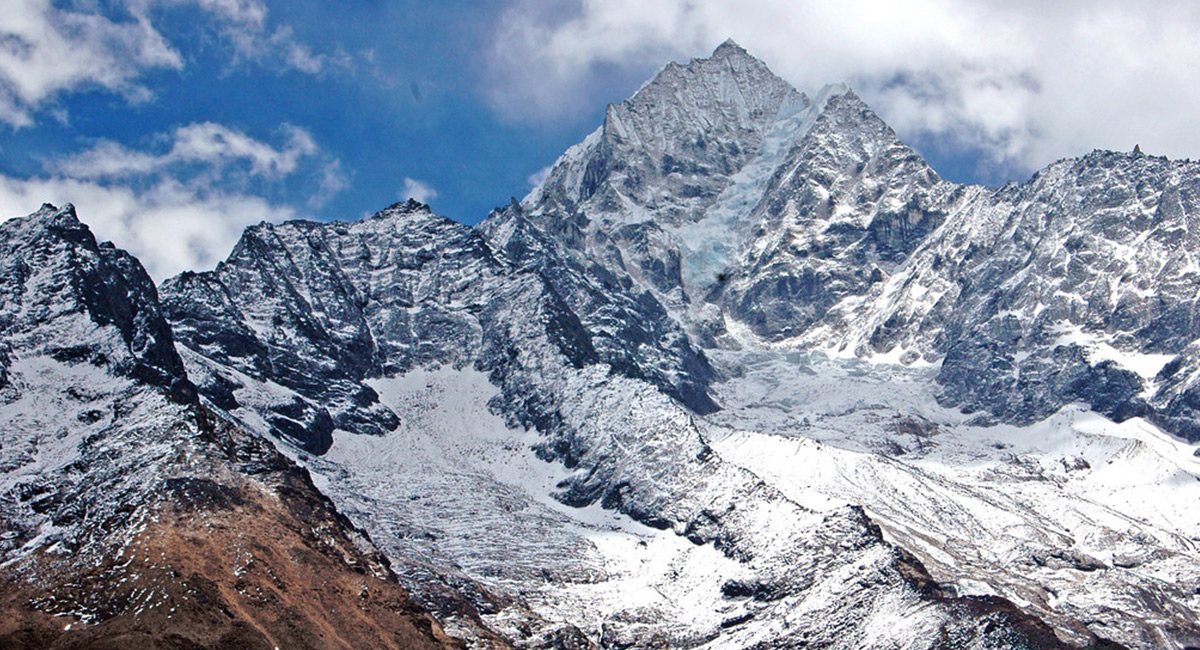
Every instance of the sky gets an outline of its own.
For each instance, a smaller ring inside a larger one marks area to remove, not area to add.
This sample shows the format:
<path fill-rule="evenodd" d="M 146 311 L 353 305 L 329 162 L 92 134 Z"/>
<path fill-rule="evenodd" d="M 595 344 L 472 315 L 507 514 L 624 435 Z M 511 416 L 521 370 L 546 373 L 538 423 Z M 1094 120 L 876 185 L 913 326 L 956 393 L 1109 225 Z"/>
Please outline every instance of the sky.
<path fill-rule="evenodd" d="M 704 56 L 731 37 L 802 91 L 813 94 L 825 83 L 847 82 L 947 179 L 992 185 L 1021 180 L 1055 160 L 1103 148 L 1188 158 L 1200 157 L 1200 3 L 1193 0 L 791 0 L 460 0 L 320 2 L 315 0 L 5 0 L 0 16 L 0 219 L 31 213 L 44 202 L 73 204 L 97 235 L 135 253 L 158 281 L 187 269 L 206 270 L 228 254 L 244 227 L 261 221 L 358 219 L 410 196 L 463 223 L 477 223 L 494 207 L 525 195 L 542 170 L 599 124 L 607 104 L 625 99 L 667 62 Z"/>

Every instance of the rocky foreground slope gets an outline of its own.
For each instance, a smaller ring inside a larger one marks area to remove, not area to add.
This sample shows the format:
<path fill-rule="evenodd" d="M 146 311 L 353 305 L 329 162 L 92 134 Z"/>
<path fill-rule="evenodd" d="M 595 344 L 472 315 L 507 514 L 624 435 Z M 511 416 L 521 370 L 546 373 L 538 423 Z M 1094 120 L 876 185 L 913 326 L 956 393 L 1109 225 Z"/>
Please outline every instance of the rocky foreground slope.
<path fill-rule="evenodd" d="M 730 41 L 706 58 L 667 66 L 630 100 L 609 107 L 603 126 L 559 159 L 542 185 L 470 229 L 410 200 L 357 222 L 263 224 L 250 228 L 215 271 L 180 274 L 154 291 L 132 258 L 95 243 L 69 212 L 50 209 L 6 224 L 3 374 L 4 464 L 7 563 L 27 645 L 49 631 L 46 614 L 69 614 L 88 632 L 137 626 L 154 612 L 229 612 L 212 633 L 375 646 L 383 638 L 447 644 L 442 628 L 471 647 L 591 648 L 1183 648 L 1200 646 L 1200 462 L 1195 455 L 1192 226 L 1198 167 L 1139 154 L 1099 153 L 1055 164 L 1027 183 L 994 190 L 945 182 L 848 88 L 832 85 L 809 98 Z M 64 607 L 35 589 L 40 558 L 76 546 L 150 564 L 136 575 L 202 576 L 209 591 L 138 586 L 144 607 L 101 616 L 82 606 L 90 585 Z M 61 254 L 34 256 L 62 230 Z M 412 609 L 395 580 L 441 622 Z M 359 529 L 370 535 L 391 563 L 388 570 Z M 184 570 L 202 557 L 233 562 Z M 295 589 L 318 578 L 335 589 Z"/>

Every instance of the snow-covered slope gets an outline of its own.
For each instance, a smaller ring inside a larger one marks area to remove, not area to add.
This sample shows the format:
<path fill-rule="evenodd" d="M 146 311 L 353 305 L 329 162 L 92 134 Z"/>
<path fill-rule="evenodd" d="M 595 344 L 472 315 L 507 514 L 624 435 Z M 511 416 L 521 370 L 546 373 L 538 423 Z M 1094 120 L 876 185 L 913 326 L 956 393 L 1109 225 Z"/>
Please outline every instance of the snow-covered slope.
<path fill-rule="evenodd" d="M 936 405 L 933 368 L 912 369 L 829 358 L 821 354 L 766 351 L 753 354 L 722 353 L 715 360 L 732 378 L 716 387 L 726 410 L 710 418 L 712 447 L 729 461 L 750 469 L 795 501 L 819 511 L 860 503 L 889 539 L 917 554 L 935 577 L 963 593 L 998 594 L 1031 609 L 1066 632 L 1085 622 L 1094 633 L 1137 647 L 1179 647 L 1196 643 L 1200 577 L 1200 519 L 1193 505 L 1200 496 L 1200 465 L 1193 446 L 1176 440 L 1140 418 L 1117 424 L 1077 406 L 1030 426 L 978 426 L 968 415 Z"/>

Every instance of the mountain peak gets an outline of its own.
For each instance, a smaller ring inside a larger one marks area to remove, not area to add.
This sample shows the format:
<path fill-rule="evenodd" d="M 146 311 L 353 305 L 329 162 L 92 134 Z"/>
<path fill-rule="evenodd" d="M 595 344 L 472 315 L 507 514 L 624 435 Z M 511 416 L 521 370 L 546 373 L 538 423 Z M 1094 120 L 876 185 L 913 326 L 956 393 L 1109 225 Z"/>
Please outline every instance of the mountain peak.
<path fill-rule="evenodd" d="M 0 289 L 0 336 L 24 354 L 46 354 L 60 361 L 109 367 L 112 374 L 131 377 L 164 390 L 173 401 L 188 404 L 195 402 L 195 390 L 187 378 L 183 363 L 174 347 L 170 326 L 162 318 L 155 285 L 138 260 L 109 244 L 99 244 L 88 226 L 79 220 L 71 203 L 59 208 L 47 203 L 29 216 L 0 223 L 0 276 L 7 280 Z"/>
<path fill-rule="evenodd" d="M 431 207 L 427 204 L 420 201 L 414 198 L 409 198 L 404 201 L 398 202 L 388 206 L 378 214 L 390 213 L 394 212 L 401 213 L 424 212 L 432 212 Z"/>
<path fill-rule="evenodd" d="M 592 199 L 607 210 L 625 200 L 650 209 L 667 221 L 694 220 L 727 185 L 729 177 L 757 155 L 768 130 L 785 108 L 807 106 L 809 99 L 730 39 L 718 46 L 710 58 L 695 58 L 685 63 L 669 63 L 626 101 L 609 105 L 602 128 L 561 158 L 545 181 L 527 200 L 572 209 Z M 663 189 L 668 196 L 683 197 L 669 209 L 657 198 Z"/>
<path fill-rule="evenodd" d="M 42 204 L 36 211 L 22 218 L 11 220 L 13 223 L 8 227 L 14 227 L 32 229 L 40 229 L 50 226 L 87 229 L 79 221 L 75 211 L 75 207 L 70 203 L 64 204 L 61 208 L 47 202 Z"/>
<path fill-rule="evenodd" d="M 745 56 L 753 58 L 748 52 L 731 38 L 729 38 L 719 45 L 713 52 L 710 59 L 720 59 L 738 56 Z"/>
<path fill-rule="evenodd" d="M 650 104 L 677 103 L 682 99 L 674 96 L 681 92 L 697 99 L 707 96 L 710 100 L 725 104 L 756 104 L 763 101 L 774 104 L 783 96 L 799 94 L 789 83 L 776 75 L 764 62 L 750 54 L 732 39 L 728 39 L 716 48 L 709 58 L 693 58 L 685 64 L 671 63 L 662 69 L 623 104 L 652 103 Z M 703 107 L 688 106 L 689 110 Z"/>
<path fill-rule="evenodd" d="M 829 98 L 837 96 L 847 96 L 859 99 L 857 95 L 847 84 L 840 83 L 831 83 L 826 85 L 820 89 L 817 95 L 817 102 L 820 103 Z"/>
<path fill-rule="evenodd" d="M 375 213 L 370 217 L 369 221 L 393 221 L 398 219 L 418 222 L 431 221 L 435 222 L 448 219 L 435 213 L 429 205 L 412 198 L 402 201 L 394 203 Z"/>

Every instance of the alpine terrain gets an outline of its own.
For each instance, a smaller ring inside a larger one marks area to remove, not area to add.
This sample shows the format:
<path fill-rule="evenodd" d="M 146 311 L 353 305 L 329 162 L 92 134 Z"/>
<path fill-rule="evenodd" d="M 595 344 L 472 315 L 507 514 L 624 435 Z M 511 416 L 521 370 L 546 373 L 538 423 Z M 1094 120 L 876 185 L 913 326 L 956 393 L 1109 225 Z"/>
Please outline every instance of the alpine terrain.
<path fill-rule="evenodd" d="M 1026 182 L 997 189 L 946 182 L 845 85 L 802 94 L 731 41 L 705 59 L 669 64 L 625 102 L 608 106 L 603 125 L 560 157 L 540 186 L 469 228 L 410 200 L 358 221 L 264 223 L 251 227 L 214 271 L 186 272 L 155 287 L 134 257 L 95 239 L 68 205 L 0 223 L 0 644 L 6 647 L 631 648 L 1179 649 L 1200 647 L 1200 182 L 1200 164 L 1106 151 L 1054 163 Z"/>

